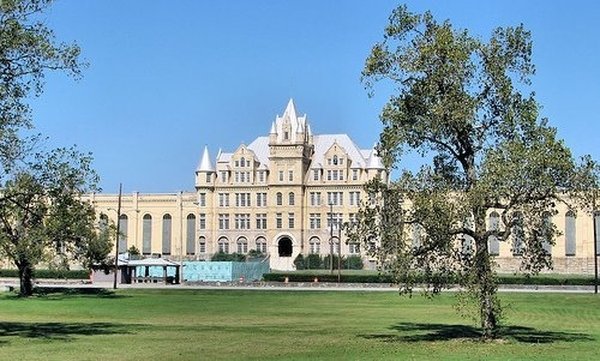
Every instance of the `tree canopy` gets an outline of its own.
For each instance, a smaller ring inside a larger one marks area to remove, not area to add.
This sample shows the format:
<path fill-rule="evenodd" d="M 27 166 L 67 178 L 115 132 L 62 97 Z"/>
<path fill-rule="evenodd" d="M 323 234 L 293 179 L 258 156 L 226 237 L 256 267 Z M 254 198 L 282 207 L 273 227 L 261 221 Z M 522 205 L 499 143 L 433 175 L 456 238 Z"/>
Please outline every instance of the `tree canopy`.
<path fill-rule="evenodd" d="M 531 34 L 522 26 L 496 28 L 485 41 L 463 29 L 455 29 L 449 21 L 438 22 L 430 12 L 416 15 L 401 5 L 391 15 L 382 41 L 374 45 L 363 70 L 363 81 L 371 92 L 378 81 L 391 81 L 396 88 L 380 115 L 383 126 L 378 150 L 388 168 L 398 167 L 404 151 L 413 150 L 430 157 L 431 163 L 414 172 L 405 171 L 399 179 L 388 184 L 370 184 L 368 190 L 376 201 L 365 206 L 350 237 L 365 239 L 376 235 L 379 245 L 377 253 L 385 266 L 396 274 L 405 291 L 411 292 L 415 272 L 426 276 L 430 290 L 437 293 L 445 284 L 457 282 L 467 291 L 467 296 L 479 305 L 479 315 L 484 337 L 493 337 L 496 331 L 501 308 L 496 296 L 495 273 L 490 248 L 495 242 L 510 242 L 515 254 L 519 254 L 523 270 L 535 272 L 552 265 L 546 245 L 553 243 L 558 230 L 548 220 L 556 211 L 557 202 L 573 202 L 583 183 L 579 175 L 590 170 L 575 161 L 570 151 L 547 120 L 540 117 L 538 104 L 532 91 L 525 93 L 535 69 L 531 61 L 532 47 Z M 489 223 L 492 212 L 494 223 Z"/>
<path fill-rule="evenodd" d="M 9 257 L 19 270 L 22 295 L 30 295 L 32 291 L 31 277 L 34 268 L 40 261 L 50 262 L 76 258 L 87 264 L 104 261 L 110 249 L 110 238 L 105 230 L 98 229 L 92 206 L 80 198 L 85 192 L 96 189 L 97 175 L 91 168 L 91 155 L 78 152 L 75 148 L 47 150 L 40 144 L 41 137 L 30 132 L 33 125 L 28 99 L 42 94 L 45 74 L 49 71 L 60 71 L 77 78 L 86 64 L 80 58 L 80 50 L 77 45 L 57 42 L 52 31 L 43 23 L 41 15 L 51 4 L 53 0 L 1 0 L 0 5 L 0 254 Z"/>

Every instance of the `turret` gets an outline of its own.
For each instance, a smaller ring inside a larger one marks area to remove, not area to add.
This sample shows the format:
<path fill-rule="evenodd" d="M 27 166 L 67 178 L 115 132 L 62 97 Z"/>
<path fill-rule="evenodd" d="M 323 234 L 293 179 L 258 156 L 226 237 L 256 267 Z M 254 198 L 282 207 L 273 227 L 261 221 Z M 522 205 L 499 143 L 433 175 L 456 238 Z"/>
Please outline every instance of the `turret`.
<path fill-rule="evenodd" d="M 214 165 L 211 161 L 207 146 L 205 146 L 202 156 L 195 173 L 196 174 L 195 183 L 196 188 L 214 187 L 216 177 L 216 173 Z"/>

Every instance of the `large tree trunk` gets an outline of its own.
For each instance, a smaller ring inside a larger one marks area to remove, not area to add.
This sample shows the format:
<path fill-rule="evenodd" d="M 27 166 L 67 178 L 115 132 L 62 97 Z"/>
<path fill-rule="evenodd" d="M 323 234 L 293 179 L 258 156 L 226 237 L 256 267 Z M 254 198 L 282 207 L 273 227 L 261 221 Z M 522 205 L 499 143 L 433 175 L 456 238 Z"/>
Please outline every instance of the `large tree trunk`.
<path fill-rule="evenodd" d="M 475 266 L 477 270 L 478 278 L 478 293 L 480 312 L 480 319 L 482 330 L 482 338 L 487 339 L 494 338 L 497 334 L 499 311 L 497 296 L 497 287 L 495 277 L 487 247 L 487 240 L 481 239 L 477 241 L 477 249 L 475 262 Z"/>
<path fill-rule="evenodd" d="M 33 293 L 33 288 L 32 279 L 33 269 L 28 261 L 19 262 L 18 267 L 20 283 L 20 290 L 19 294 L 23 297 L 30 297 Z"/>

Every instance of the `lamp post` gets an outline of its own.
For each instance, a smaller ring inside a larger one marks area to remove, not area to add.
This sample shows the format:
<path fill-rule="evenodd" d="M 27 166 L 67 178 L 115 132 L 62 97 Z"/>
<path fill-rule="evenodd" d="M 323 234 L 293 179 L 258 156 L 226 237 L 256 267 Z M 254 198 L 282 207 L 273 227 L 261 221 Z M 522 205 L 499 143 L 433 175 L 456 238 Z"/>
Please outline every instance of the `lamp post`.
<path fill-rule="evenodd" d="M 330 236 L 329 240 L 330 246 L 330 274 L 333 274 L 333 202 L 329 201 L 330 211 Z"/>
<path fill-rule="evenodd" d="M 116 237 L 115 240 L 115 267 L 114 274 L 113 289 L 117 289 L 117 281 L 119 270 L 118 266 L 119 248 L 120 225 L 121 202 L 122 194 L 122 182 L 119 185 L 119 191 L 117 213 Z"/>

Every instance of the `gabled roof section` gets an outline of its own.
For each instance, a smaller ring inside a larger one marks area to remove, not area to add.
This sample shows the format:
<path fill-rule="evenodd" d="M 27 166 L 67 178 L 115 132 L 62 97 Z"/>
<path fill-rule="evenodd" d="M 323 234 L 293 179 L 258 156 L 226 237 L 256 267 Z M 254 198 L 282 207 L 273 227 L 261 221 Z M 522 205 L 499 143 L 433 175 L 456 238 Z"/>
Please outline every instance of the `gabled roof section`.
<path fill-rule="evenodd" d="M 196 170 L 198 172 L 215 172 L 215 168 L 210 159 L 210 157 L 207 146 L 205 145 L 204 149 L 203 154 Z"/>
<path fill-rule="evenodd" d="M 311 165 L 311 168 L 317 169 L 322 167 L 322 164 L 326 164 L 325 157 L 324 156 L 331 147 L 336 143 L 346 151 L 350 160 L 352 161 L 352 168 L 366 168 L 366 160 L 358 146 L 351 140 L 347 134 L 328 134 L 324 135 L 314 135 L 314 154 Z"/>
<path fill-rule="evenodd" d="M 257 138 L 251 143 L 246 147 L 253 152 L 259 162 L 264 165 L 268 168 L 269 162 L 269 138 L 265 136 Z"/>

